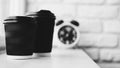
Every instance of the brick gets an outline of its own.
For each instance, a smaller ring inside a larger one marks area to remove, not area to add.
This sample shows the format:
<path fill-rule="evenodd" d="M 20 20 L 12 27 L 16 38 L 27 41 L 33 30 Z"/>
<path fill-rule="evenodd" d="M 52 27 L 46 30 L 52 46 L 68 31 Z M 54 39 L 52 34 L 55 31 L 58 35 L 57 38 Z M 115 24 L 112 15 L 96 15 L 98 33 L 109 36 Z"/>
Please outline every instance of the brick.
<path fill-rule="evenodd" d="M 27 13 L 31 12 L 35 12 L 38 11 L 38 7 L 37 9 L 38 5 L 39 4 L 33 3 L 29 3 L 27 9 Z"/>
<path fill-rule="evenodd" d="M 5 36 L 1 36 L 0 34 L 0 47 L 6 46 L 5 45 Z"/>
<path fill-rule="evenodd" d="M 32 4 L 33 3 L 57 3 L 62 1 L 60 0 L 28 0 L 28 2 Z"/>
<path fill-rule="evenodd" d="M 80 29 L 79 27 L 80 32 L 101 32 L 102 30 L 102 25 L 100 24 L 102 24 L 100 20 L 96 19 L 78 19 L 78 21 L 80 24 Z"/>
<path fill-rule="evenodd" d="M 107 6 L 104 5 L 102 6 L 96 5 L 97 6 L 91 5 L 92 6 L 88 5 L 84 6 L 86 5 L 79 5 L 78 8 L 78 16 L 82 18 L 99 18 L 106 19 L 111 18 L 109 19 L 114 18 L 118 15 L 118 6 L 111 6 L 105 5 Z"/>
<path fill-rule="evenodd" d="M 120 0 L 106 0 L 106 2 L 107 4 L 118 5 L 120 4 Z"/>
<path fill-rule="evenodd" d="M 102 68 L 120 68 L 120 63 L 112 63 L 100 62 L 101 63 L 96 63 Z"/>
<path fill-rule="evenodd" d="M 118 37 L 118 48 L 120 48 L 120 34 Z"/>
<path fill-rule="evenodd" d="M 9 13 L 9 16 L 16 16 L 21 15 L 19 16 L 24 15 L 25 7 L 26 7 L 25 2 L 25 0 L 13 0 L 9 1 L 9 8 L 6 9 L 9 9 L 7 13 Z"/>
<path fill-rule="evenodd" d="M 116 62 L 120 61 L 120 49 L 101 49 L 100 52 L 100 60 L 105 61 L 112 61 Z"/>
<path fill-rule="evenodd" d="M 3 23 L 0 23 L 0 47 L 3 46 L 5 46 L 5 34 L 4 27 Z"/>
<path fill-rule="evenodd" d="M 97 48 L 84 48 L 84 50 L 89 56 L 90 57 L 94 60 L 98 60 L 99 58 L 99 49 Z"/>
<path fill-rule="evenodd" d="M 120 33 L 120 21 L 118 20 L 105 20 L 104 22 L 103 20 L 104 27 L 103 25 L 104 31 L 105 32 L 109 32 Z"/>
<path fill-rule="evenodd" d="M 100 36 L 99 34 L 97 41 L 95 45 L 99 47 L 116 47 L 118 44 L 118 37 L 116 35 L 108 34 L 101 34 Z"/>
<path fill-rule="evenodd" d="M 63 0 L 63 2 L 68 3 L 73 3 L 86 4 L 101 4 L 105 1 L 103 0 Z"/>
<path fill-rule="evenodd" d="M 78 43 L 78 46 L 88 47 L 91 46 L 89 47 L 94 46 L 96 45 L 94 44 L 98 41 L 96 41 L 98 38 L 99 34 L 87 33 L 81 33 L 80 35 L 80 39 Z"/>
<path fill-rule="evenodd" d="M 79 43 L 78 41 L 78 46 L 89 47 L 116 47 L 118 42 L 117 43 L 118 39 L 117 41 L 118 37 L 116 35 L 106 34 L 102 34 L 88 33 L 81 33 Z"/>
<path fill-rule="evenodd" d="M 54 13 L 55 13 L 56 16 L 69 15 L 75 16 L 74 15 L 76 14 L 75 10 L 75 6 L 74 5 L 60 4 L 40 4 L 42 5 L 36 4 L 37 6 L 33 7 L 37 9 L 36 10 L 46 9 L 52 11 Z M 40 6 L 38 6 L 38 5 L 39 5 Z M 32 9 L 31 8 L 31 10 L 32 10 Z"/>
<path fill-rule="evenodd" d="M 0 25 L 0 36 L 3 36 L 4 34 L 4 26 L 2 22 Z"/>

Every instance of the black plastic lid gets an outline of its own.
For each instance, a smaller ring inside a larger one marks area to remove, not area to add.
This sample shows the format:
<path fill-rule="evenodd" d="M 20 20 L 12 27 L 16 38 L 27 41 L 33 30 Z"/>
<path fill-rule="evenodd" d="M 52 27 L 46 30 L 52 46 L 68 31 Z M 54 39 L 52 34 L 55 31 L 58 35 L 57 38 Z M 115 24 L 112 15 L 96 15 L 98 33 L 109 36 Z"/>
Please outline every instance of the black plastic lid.
<path fill-rule="evenodd" d="M 50 11 L 48 10 L 41 10 L 37 12 L 37 16 L 40 18 L 46 18 L 55 20 L 56 19 L 55 15 Z"/>
<path fill-rule="evenodd" d="M 34 23 L 32 18 L 31 17 L 21 16 L 11 16 L 4 20 L 5 22 L 6 23 Z"/>

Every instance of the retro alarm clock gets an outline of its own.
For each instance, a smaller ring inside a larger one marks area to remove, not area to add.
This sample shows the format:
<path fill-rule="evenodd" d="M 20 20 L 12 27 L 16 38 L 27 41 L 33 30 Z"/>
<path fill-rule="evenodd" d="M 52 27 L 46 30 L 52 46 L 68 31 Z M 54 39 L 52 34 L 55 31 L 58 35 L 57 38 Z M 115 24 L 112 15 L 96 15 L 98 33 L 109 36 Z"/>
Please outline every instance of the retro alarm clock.
<path fill-rule="evenodd" d="M 54 46 L 62 48 L 71 48 L 75 46 L 79 40 L 80 34 L 79 29 L 80 25 L 79 22 L 73 19 L 60 19 L 56 21 L 56 23 L 54 31 L 53 42 L 53 46 Z"/>

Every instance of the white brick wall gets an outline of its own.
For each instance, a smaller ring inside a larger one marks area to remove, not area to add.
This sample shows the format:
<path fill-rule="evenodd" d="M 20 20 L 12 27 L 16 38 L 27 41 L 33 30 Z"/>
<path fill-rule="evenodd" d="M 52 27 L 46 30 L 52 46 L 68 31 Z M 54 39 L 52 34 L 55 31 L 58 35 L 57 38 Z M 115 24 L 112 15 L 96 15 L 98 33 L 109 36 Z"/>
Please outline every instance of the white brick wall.
<path fill-rule="evenodd" d="M 104 3 L 104 0 L 63 0 L 63 2 L 68 3 L 73 3 L 86 4 L 100 4 Z"/>
<path fill-rule="evenodd" d="M 111 32 L 116 33 L 120 33 L 120 20 L 114 19 L 116 20 L 104 20 L 103 23 L 104 32 Z"/>
<path fill-rule="evenodd" d="M 80 31 L 81 32 L 101 32 L 102 30 L 102 24 L 100 20 L 98 19 L 82 19 L 78 18 L 78 22 L 80 23 L 80 29 L 79 27 Z"/>
<path fill-rule="evenodd" d="M 107 4 L 118 5 L 120 4 L 120 0 L 106 0 L 106 2 Z"/>
<path fill-rule="evenodd" d="M 120 35 L 118 35 L 118 48 L 120 48 Z"/>
<path fill-rule="evenodd" d="M 40 4 L 40 6 L 38 6 L 32 7 L 35 8 L 36 7 L 36 10 L 34 11 L 39 11 L 41 9 L 46 9 L 52 11 L 54 14 L 55 12 L 56 17 L 57 16 L 70 15 L 75 16 L 76 12 L 75 10 L 75 6 L 74 5 L 64 4 L 50 4 L 46 3 L 48 4 Z M 30 12 L 32 10 L 33 11 L 31 8 Z"/>
<path fill-rule="evenodd" d="M 62 1 L 60 0 L 29 0 L 29 3 L 36 3 L 36 2 L 40 4 L 41 3 L 57 3 Z"/>
<path fill-rule="evenodd" d="M 0 47 L 6 46 L 5 45 L 5 37 L 4 36 L 0 36 Z"/>
<path fill-rule="evenodd" d="M 96 39 L 97 40 L 96 45 L 99 47 L 116 47 L 118 44 L 118 37 L 116 35 L 108 34 L 101 34 L 98 36 L 98 40 Z"/>
<path fill-rule="evenodd" d="M 87 34 L 89 33 L 81 33 L 80 37 L 80 41 L 78 42 L 78 46 L 85 46 L 83 47 L 90 46 L 95 46 L 95 43 L 98 41 L 95 39 L 98 39 L 98 34 L 91 33 Z"/>
<path fill-rule="evenodd" d="M 120 7 L 116 6 L 111 6 L 101 5 L 103 6 L 98 5 L 94 6 L 95 5 L 79 5 L 78 8 L 78 13 L 79 17 L 86 18 L 100 18 L 104 19 L 105 18 L 106 19 L 111 18 L 115 18 L 118 14 L 118 8 Z"/>
<path fill-rule="evenodd" d="M 100 59 L 103 61 L 112 61 L 116 62 L 120 61 L 120 49 L 101 49 L 100 52 Z"/>
<path fill-rule="evenodd" d="M 87 34 L 89 33 L 83 33 L 85 34 L 81 34 L 80 40 L 78 44 L 78 46 L 82 46 L 87 47 L 85 46 L 94 47 L 110 47 L 108 48 L 116 47 L 118 44 L 118 37 L 116 35 L 106 34 L 97 34 L 91 33 Z"/>
<path fill-rule="evenodd" d="M 5 35 L 4 26 L 1 22 L 0 27 L 0 47 L 6 46 L 5 45 Z M 2 20 L 2 22 L 3 22 L 3 21 Z"/>

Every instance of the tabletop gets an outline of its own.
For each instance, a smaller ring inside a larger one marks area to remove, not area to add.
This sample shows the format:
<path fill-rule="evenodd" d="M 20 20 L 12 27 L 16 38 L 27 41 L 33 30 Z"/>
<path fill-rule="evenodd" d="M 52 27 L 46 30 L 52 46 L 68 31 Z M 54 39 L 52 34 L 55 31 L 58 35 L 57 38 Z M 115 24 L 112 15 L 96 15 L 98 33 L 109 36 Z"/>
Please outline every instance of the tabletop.
<path fill-rule="evenodd" d="M 49 54 L 45 54 L 40 56 L 36 58 L 23 60 L 13 60 L 7 59 L 6 54 L 4 54 L 0 55 L 0 68 L 100 68 L 85 52 L 83 50 L 79 49 L 80 50 L 74 49 L 75 50 L 71 49 L 53 49 L 51 53 Z"/>

